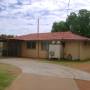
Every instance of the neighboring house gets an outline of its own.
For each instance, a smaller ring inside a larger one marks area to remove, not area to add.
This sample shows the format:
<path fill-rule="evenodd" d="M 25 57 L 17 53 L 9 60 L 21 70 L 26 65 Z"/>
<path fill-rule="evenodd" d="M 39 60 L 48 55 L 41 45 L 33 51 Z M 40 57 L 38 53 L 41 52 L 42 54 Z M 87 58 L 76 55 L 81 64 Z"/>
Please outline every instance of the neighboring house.
<path fill-rule="evenodd" d="M 19 36 L 16 37 L 8 40 L 7 43 L 7 56 L 18 56 L 22 57 L 39 58 L 60 58 L 58 59 L 62 58 L 75 60 L 78 59 L 83 60 L 90 59 L 90 39 L 85 37 L 80 36 L 72 33 L 73 32 L 55 32 L 51 33 L 47 33 L 31 34 Z"/>

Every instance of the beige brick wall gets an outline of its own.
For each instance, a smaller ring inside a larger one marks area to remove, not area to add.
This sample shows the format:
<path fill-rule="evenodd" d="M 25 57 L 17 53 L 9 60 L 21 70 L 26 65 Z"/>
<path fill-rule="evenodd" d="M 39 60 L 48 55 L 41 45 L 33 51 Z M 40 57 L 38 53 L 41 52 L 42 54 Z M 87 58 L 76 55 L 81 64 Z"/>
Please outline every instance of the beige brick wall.
<path fill-rule="evenodd" d="M 42 50 L 41 49 L 41 43 L 39 43 L 39 55 L 38 52 L 38 41 L 36 44 L 36 49 L 28 49 L 26 46 L 26 42 L 24 42 L 22 43 L 22 47 L 21 51 L 22 49 L 21 53 L 22 51 L 21 55 L 22 57 L 26 57 L 37 58 L 48 58 L 48 51 Z"/>
<path fill-rule="evenodd" d="M 65 47 L 64 52 L 66 56 L 69 54 L 71 54 L 73 59 L 77 59 L 80 58 L 80 60 L 85 60 L 90 59 L 90 42 L 87 42 L 86 46 L 83 41 L 67 41 Z"/>
<path fill-rule="evenodd" d="M 81 42 L 80 45 L 80 59 L 83 60 L 88 60 L 89 59 L 90 61 L 90 42 L 86 42 L 88 43 L 86 44 L 83 42 Z"/>
<path fill-rule="evenodd" d="M 84 45 L 84 42 L 76 41 L 66 41 L 65 47 L 64 50 L 64 56 L 68 56 L 68 54 L 71 54 L 72 55 L 72 59 L 76 59 L 80 58 L 80 60 L 83 60 L 90 59 L 90 43 L 89 41 L 87 45 Z M 48 51 L 42 50 L 41 48 L 41 44 L 39 41 L 39 57 L 38 54 L 38 42 L 36 45 L 36 49 L 28 49 L 26 46 L 26 42 L 23 42 L 22 45 L 22 50 L 21 48 L 22 52 L 21 50 L 21 56 L 24 57 L 38 58 L 48 58 Z"/>
<path fill-rule="evenodd" d="M 72 56 L 72 59 L 78 59 L 80 56 L 80 43 L 77 41 L 68 41 L 65 43 L 64 54 L 66 58 L 69 54 Z"/>
<path fill-rule="evenodd" d="M 48 58 L 48 50 L 46 51 L 47 50 L 42 50 L 41 47 L 41 41 L 39 44 L 39 58 Z"/>

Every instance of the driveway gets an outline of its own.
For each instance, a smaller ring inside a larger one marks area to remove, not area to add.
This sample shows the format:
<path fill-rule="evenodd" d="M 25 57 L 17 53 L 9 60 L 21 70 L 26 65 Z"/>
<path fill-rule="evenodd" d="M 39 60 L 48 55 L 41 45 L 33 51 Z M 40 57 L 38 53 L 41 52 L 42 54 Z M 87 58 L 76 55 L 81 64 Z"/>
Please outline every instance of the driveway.
<path fill-rule="evenodd" d="M 38 75 L 32 74 L 27 74 L 25 73 L 23 74 L 17 78 L 7 90 L 79 90 L 74 80 L 72 79 L 67 79 L 55 77 L 49 76 Z"/>
<path fill-rule="evenodd" d="M 40 75 L 47 76 L 51 76 L 63 78 L 70 78 L 75 79 L 86 80 L 90 80 L 90 73 L 85 72 L 80 70 L 74 69 L 60 65 L 57 65 L 48 63 L 44 63 L 37 60 L 30 59 L 16 58 L 10 58 L 6 59 L 0 59 L 0 63 L 4 63 L 16 65 L 18 67 L 22 69 L 23 73 L 31 74 Z"/>
<path fill-rule="evenodd" d="M 3 63 L 15 65 L 20 68 L 21 68 L 21 69 L 23 73 L 13 82 L 11 86 L 6 89 L 9 90 L 79 90 L 74 80 L 74 79 L 89 80 L 90 80 L 90 74 L 86 72 L 75 69 L 74 69 L 60 65 L 45 63 L 41 62 L 37 60 L 30 59 L 18 58 L 9 58 L 5 59 L 0 59 L 0 63 Z"/>

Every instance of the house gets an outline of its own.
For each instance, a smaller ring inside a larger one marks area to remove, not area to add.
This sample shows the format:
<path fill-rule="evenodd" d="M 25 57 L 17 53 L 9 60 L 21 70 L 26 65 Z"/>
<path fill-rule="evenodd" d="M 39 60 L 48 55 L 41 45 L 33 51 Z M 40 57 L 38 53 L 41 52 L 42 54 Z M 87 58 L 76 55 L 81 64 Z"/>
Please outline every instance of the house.
<path fill-rule="evenodd" d="M 22 57 L 39 58 L 62 58 L 75 60 L 79 59 L 81 60 L 85 60 L 90 59 L 90 38 L 88 38 L 81 36 L 75 34 L 71 32 L 55 32 L 51 33 L 44 33 L 30 34 L 26 35 L 18 36 L 14 38 L 9 39 L 3 42 L 8 44 L 6 46 L 6 51 L 3 51 L 8 53 L 4 54 L 4 56 L 17 56 Z M 4 47 L 5 49 L 5 44 Z"/>

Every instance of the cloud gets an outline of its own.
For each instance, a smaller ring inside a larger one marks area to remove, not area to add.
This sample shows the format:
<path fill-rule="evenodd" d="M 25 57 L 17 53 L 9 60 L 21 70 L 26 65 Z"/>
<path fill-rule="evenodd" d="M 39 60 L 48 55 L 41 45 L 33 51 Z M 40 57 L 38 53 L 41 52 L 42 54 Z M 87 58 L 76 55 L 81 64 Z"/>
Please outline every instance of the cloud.
<path fill-rule="evenodd" d="M 51 30 L 53 22 L 63 20 L 67 17 L 68 1 L 69 0 L 0 0 L 0 31 L 1 33 L 12 34 L 22 34 L 33 33 L 37 32 L 37 20 L 39 16 L 40 19 L 40 32 L 49 32 Z M 88 0 L 87 1 L 83 0 L 71 0 L 70 3 L 69 9 L 68 12 L 69 13 L 73 11 L 79 11 L 77 10 L 82 9 L 84 8 L 90 10 L 90 1 Z"/>

